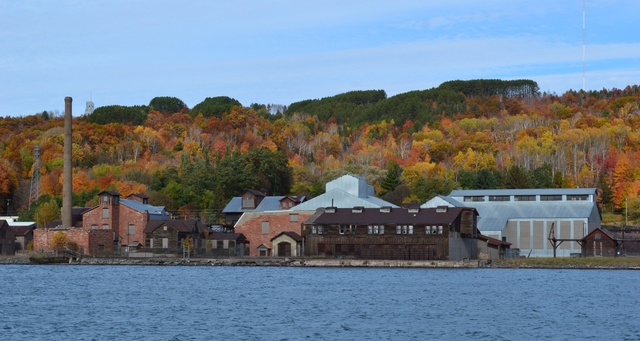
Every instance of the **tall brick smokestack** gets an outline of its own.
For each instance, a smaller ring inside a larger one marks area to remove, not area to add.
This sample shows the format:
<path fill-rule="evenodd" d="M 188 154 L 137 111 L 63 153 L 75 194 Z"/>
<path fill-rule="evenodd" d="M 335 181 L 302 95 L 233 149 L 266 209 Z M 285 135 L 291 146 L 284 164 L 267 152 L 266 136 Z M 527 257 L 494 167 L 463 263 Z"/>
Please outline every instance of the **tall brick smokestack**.
<path fill-rule="evenodd" d="M 67 228 L 72 227 L 72 97 L 65 97 L 65 107 L 64 130 L 63 179 L 63 199 L 61 216 L 62 214 L 62 225 Z"/>

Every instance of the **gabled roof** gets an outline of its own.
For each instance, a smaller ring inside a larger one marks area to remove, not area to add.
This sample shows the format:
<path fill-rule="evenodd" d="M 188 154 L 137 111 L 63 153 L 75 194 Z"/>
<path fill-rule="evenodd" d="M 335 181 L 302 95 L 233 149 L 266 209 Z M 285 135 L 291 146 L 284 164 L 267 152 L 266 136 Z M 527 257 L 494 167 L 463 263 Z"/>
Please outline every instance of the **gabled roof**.
<path fill-rule="evenodd" d="M 120 193 L 117 192 L 104 190 L 99 193 L 98 192 L 98 196 L 104 193 L 108 194 L 112 196 L 118 196 L 119 198 L 120 194 Z"/>
<path fill-rule="evenodd" d="M 302 237 L 298 234 L 294 232 L 290 231 L 285 231 L 280 233 L 274 237 L 270 239 L 272 241 L 282 235 L 284 235 L 288 236 L 292 239 L 297 242 L 302 242 Z"/>
<path fill-rule="evenodd" d="M 488 204 L 480 202 L 465 202 L 466 207 L 475 207 L 479 213 L 478 228 L 481 231 L 494 231 L 503 229 L 509 219 L 546 219 L 581 218 L 589 218 L 597 203 L 585 201 L 576 201 L 574 202 L 493 202 Z"/>
<path fill-rule="evenodd" d="M 151 220 L 165 220 L 169 218 L 169 213 L 165 210 L 164 206 L 155 206 L 147 204 L 143 204 L 135 200 L 127 199 L 120 199 L 120 203 L 137 211 L 141 213 L 148 211 Z"/>
<path fill-rule="evenodd" d="M 330 213 L 324 212 L 313 220 L 313 224 L 354 224 L 358 225 L 381 224 L 406 224 L 410 225 L 427 224 L 449 224 L 455 221 L 462 211 L 467 210 L 476 211 L 472 208 L 464 208 L 452 207 L 443 212 L 436 212 L 436 208 L 421 209 L 417 212 L 411 213 L 405 208 L 392 208 L 389 213 L 384 213 L 378 208 L 365 208 L 362 213 L 353 213 L 352 208 L 337 208 L 334 213 Z M 310 219 L 304 224 L 309 224 Z"/>
<path fill-rule="evenodd" d="M 321 195 L 292 207 L 291 210 L 296 211 L 314 211 L 319 208 L 333 206 L 340 208 L 347 208 L 351 209 L 355 206 L 361 206 L 365 208 L 377 208 L 387 206 L 398 208 L 398 206 L 373 196 L 360 197 L 347 192 L 340 189 L 334 188 Z"/>
<path fill-rule="evenodd" d="M 254 209 L 242 209 L 242 197 L 233 197 L 225 207 L 222 212 L 225 213 L 233 213 L 252 212 L 256 212 L 275 211 L 280 210 L 280 201 L 286 196 L 265 196 L 261 201 L 258 206 Z"/>
<path fill-rule="evenodd" d="M 480 234 L 479 235 L 478 233 L 477 238 L 486 242 L 491 245 L 497 246 L 501 246 L 510 247 L 512 244 L 508 242 L 504 241 L 494 238 Z"/>
<path fill-rule="evenodd" d="M 429 200 L 425 203 L 420 206 L 422 208 L 431 208 L 444 205 L 451 207 L 465 207 L 465 205 L 457 200 L 447 196 L 437 195 L 437 196 Z"/>
<path fill-rule="evenodd" d="M 24 236 L 28 234 L 34 230 L 35 226 L 36 225 L 32 224 L 31 225 L 11 226 L 10 227 L 12 231 L 15 236 Z"/>
<path fill-rule="evenodd" d="M 178 232 L 182 232 L 189 233 L 193 232 L 202 233 L 210 231 L 205 225 L 200 222 L 196 220 L 149 220 L 144 229 L 144 233 L 152 233 L 157 229 L 163 226 L 167 226 L 173 229 Z"/>

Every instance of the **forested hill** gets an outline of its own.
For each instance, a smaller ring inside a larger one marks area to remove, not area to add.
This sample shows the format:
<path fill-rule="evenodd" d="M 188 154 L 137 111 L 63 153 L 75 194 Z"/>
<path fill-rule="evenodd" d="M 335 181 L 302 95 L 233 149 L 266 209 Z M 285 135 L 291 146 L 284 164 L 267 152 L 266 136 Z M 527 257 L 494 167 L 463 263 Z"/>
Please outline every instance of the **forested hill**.
<path fill-rule="evenodd" d="M 107 189 L 120 192 L 125 197 L 132 193 L 146 193 L 152 203 L 184 215 L 195 215 L 211 221 L 228 200 L 248 189 L 260 190 L 270 194 L 317 195 L 323 192 L 325 183 L 347 172 L 365 176 L 376 190 L 376 195 L 395 203 L 423 202 L 437 194 L 447 194 L 454 188 L 598 187 L 601 194 L 599 199 L 607 210 L 622 208 L 628 199 L 629 215 L 640 214 L 640 88 L 635 85 L 620 89 L 580 92 L 569 90 L 560 95 L 540 93 L 534 81 L 475 80 L 446 82 L 436 88 L 413 91 L 388 97 L 384 90 L 354 91 L 330 97 L 285 105 L 254 103 L 247 107 L 227 96 L 209 97 L 190 109 L 178 98 L 166 96 L 153 98 L 149 103 L 129 107 L 119 106 L 99 107 L 89 116 L 75 118 L 73 130 L 74 206 L 90 205 L 99 191 Z M 63 118 L 50 111 L 24 117 L 0 118 L 0 202 L 9 203 L 9 212 L 22 212 L 24 218 L 51 221 L 60 213 L 62 182 Z M 40 197 L 28 211 L 30 186 L 34 170 L 34 149 L 40 147 Z"/>

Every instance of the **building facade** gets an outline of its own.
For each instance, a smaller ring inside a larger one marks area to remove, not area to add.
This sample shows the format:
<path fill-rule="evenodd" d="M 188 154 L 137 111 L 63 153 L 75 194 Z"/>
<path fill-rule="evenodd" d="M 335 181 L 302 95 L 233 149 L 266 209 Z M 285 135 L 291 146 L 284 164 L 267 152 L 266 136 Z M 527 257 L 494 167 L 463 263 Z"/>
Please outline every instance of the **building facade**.
<path fill-rule="evenodd" d="M 318 210 L 317 214 L 305 221 L 302 227 L 302 234 L 305 257 L 368 259 L 410 260 L 457 260 L 477 258 L 477 211 L 472 208 L 462 208 L 441 206 L 436 208 L 394 208 L 390 207 L 374 208 L 355 207 L 351 208 L 343 208 L 329 207 Z"/>
<path fill-rule="evenodd" d="M 562 243 L 556 251 L 558 256 L 568 256 L 582 252 L 579 240 L 601 225 L 601 218 L 596 200 L 597 194 L 595 188 L 579 189 L 555 189 L 454 190 L 446 197 L 437 197 L 420 206 L 425 208 L 446 205 L 452 207 L 473 207 L 479 212 L 478 230 L 486 236 L 511 243 L 511 249 L 519 249 L 521 255 L 532 257 L 553 257 L 553 244 L 548 240 L 549 234 L 553 229 L 556 239 L 573 239 L 574 241 Z"/>

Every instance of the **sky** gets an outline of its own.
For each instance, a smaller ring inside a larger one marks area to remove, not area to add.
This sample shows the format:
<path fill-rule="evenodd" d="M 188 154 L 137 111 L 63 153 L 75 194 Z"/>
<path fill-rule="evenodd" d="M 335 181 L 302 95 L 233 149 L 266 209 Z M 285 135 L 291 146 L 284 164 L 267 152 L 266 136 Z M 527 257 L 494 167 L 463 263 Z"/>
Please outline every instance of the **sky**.
<path fill-rule="evenodd" d="M 178 97 L 191 108 L 208 97 L 229 96 L 248 106 L 253 103 L 287 105 L 298 101 L 332 96 L 349 91 L 383 89 L 389 97 L 403 92 L 428 89 L 450 80 L 489 79 L 530 79 L 537 82 L 541 91 L 558 94 L 583 88 L 583 0 L 482 0 L 395 0 L 321 0 L 228 1 L 214 0 L 38 0 L 22 1 L 0 0 L 0 117 L 28 116 L 45 111 L 64 112 L 64 96 L 73 97 L 73 116 L 84 115 L 87 100 L 93 101 L 96 108 L 109 105 L 146 105 L 156 96 Z M 638 32 L 639 0 L 586 0 L 585 71 L 585 90 L 621 88 L 640 83 L 640 36 Z"/>

